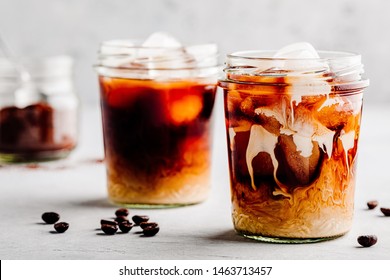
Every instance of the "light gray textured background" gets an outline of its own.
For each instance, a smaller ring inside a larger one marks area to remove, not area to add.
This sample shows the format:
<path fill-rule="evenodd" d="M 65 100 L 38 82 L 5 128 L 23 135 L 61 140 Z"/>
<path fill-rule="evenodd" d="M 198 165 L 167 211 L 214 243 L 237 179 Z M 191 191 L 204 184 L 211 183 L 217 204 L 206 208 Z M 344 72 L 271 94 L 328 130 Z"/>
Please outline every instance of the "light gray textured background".
<path fill-rule="evenodd" d="M 96 104 L 98 100 L 96 76 L 92 68 L 99 43 L 104 40 L 121 38 L 144 37 L 155 31 L 167 31 L 186 43 L 215 42 L 219 44 L 222 56 L 231 51 L 249 49 L 275 49 L 287 44 L 298 41 L 309 41 L 318 49 L 355 51 L 362 54 L 367 74 L 371 81 L 371 85 L 367 91 L 366 102 L 390 102 L 390 88 L 387 84 L 390 61 L 390 0 L 330 0 L 326 1 L 314 0 L 200 0 L 193 1 L 173 0 L 14 0 L 0 0 L 0 33 L 5 36 L 16 52 L 24 56 L 43 56 L 66 53 L 75 57 L 77 61 L 75 75 L 77 89 L 84 103 Z"/>

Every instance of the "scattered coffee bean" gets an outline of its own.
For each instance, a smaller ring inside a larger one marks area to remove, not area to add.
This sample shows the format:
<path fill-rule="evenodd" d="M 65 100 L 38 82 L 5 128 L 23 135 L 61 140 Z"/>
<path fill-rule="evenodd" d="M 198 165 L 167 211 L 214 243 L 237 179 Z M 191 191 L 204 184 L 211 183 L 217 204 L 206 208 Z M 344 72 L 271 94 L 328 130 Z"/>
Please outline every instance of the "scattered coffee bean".
<path fill-rule="evenodd" d="M 115 221 L 119 224 L 125 221 L 128 221 L 128 218 L 125 216 L 119 216 L 115 218 Z"/>
<path fill-rule="evenodd" d="M 106 220 L 102 219 L 100 222 L 101 225 L 108 225 L 117 226 L 118 224 L 118 222 L 110 220 Z"/>
<path fill-rule="evenodd" d="M 153 222 L 141 222 L 140 225 L 141 228 L 144 229 L 147 227 L 157 227 L 158 225 L 157 223 Z"/>
<path fill-rule="evenodd" d="M 132 217 L 132 219 L 136 225 L 138 225 L 143 222 L 147 222 L 149 219 L 150 218 L 146 215 L 136 215 Z"/>
<path fill-rule="evenodd" d="M 118 229 L 118 226 L 117 225 L 103 224 L 101 227 L 102 231 L 106 234 L 108 235 L 112 235 L 116 233 Z"/>
<path fill-rule="evenodd" d="M 59 214 L 58 214 L 54 212 L 46 212 L 42 214 L 42 217 L 43 221 L 47 223 L 48 224 L 55 224 L 60 218 Z"/>
<path fill-rule="evenodd" d="M 390 216 L 390 208 L 380 208 L 381 212 L 386 216 Z"/>
<path fill-rule="evenodd" d="M 65 222 L 61 222 L 54 224 L 54 229 L 59 233 L 63 233 L 69 228 L 69 224 Z"/>
<path fill-rule="evenodd" d="M 122 216 L 128 216 L 129 214 L 129 213 L 128 209 L 124 208 L 119 208 L 121 209 L 117 209 L 115 213 L 115 214 L 117 217 Z"/>
<path fill-rule="evenodd" d="M 359 236 L 357 240 L 359 244 L 363 246 L 364 247 L 370 247 L 376 244 L 377 242 L 377 237 L 374 235 L 366 235 L 364 236 Z"/>
<path fill-rule="evenodd" d="M 369 201 L 368 200 L 367 205 L 370 210 L 376 208 L 378 205 L 378 201 L 376 200 L 371 200 L 373 201 Z"/>
<path fill-rule="evenodd" d="M 133 224 L 128 221 L 124 221 L 119 224 L 119 228 L 123 233 L 127 233 L 133 228 Z"/>
<path fill-rule="evenodd" d="M 144 236 L 150 237 L 155 235 L 159 232 L 159 228 L 158 226 L 152 227 L 154 226 L 150 226 L 145 228 L 144 227 L 143 232 Z"/>

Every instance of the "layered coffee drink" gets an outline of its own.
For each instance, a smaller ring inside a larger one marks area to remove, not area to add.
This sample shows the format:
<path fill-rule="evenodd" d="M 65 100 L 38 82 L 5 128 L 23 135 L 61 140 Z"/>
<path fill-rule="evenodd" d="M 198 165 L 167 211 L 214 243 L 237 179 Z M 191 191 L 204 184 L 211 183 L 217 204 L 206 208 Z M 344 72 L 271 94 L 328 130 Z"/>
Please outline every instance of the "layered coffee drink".
<path fill-rule="evenodd" d="M 361 78 L 362 68 L 359 55 L 348 53 L 326 52 L 317 52 L 309 43 L 299 43 L 284 48 L 277 52 L 241 52 L 230 55 L 227 61 L 226 78 L 220 81 L 220 85 L 224 90 L 226 124 L 233 210 L 232 215 L 236 231 L 247 237 L 264 241 L 284 243 L 298 243 L 313 242 L 330 239 L 345 234 L 351 227 L 353 215 L 356 164 L 361 115 L 363 89 L 368 85 L 368 81 Z"/>
<path fill-rule="evenodd" d="M 215 59 L 216 49 L 214 45 L 184 47 L 171 37 L 158 33 L 153 35 L 142 45 L 134 45 L 129 41 L 117 41 L 104 43 L 101 50 L 101 63 L 98 68 L 101 93 L 101 101 L 109 199 L 116 204 L 123 204 L 134 207 L 166 207 L 198 203 L 206 199 L 210 186 L 212 127 L 212 115 L 215 97 L 217 68 Z M 161 41 L 168 42 L 169 46 L 160 46 Z M 116 67 L 109 67 L 111 63 L 116 63 Z"/>

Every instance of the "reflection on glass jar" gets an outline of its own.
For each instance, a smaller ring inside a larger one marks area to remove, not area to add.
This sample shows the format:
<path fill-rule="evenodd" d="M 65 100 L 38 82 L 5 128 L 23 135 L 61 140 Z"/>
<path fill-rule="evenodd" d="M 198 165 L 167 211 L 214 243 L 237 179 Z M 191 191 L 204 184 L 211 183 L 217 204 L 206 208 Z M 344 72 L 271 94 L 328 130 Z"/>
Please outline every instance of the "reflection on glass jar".
<path fill-rule="evenodd" d="M 24 64 L 31 76 L 31 92 L 25 85 L 21 86 L 20 75 L 13 64 L 6 60 L 0 60 L 0 161 L 7 162 L 23 162 L 52 160 L 66 157 L 76 147 L 78 132 L 78 99 L 73 86 L 73 60 L 67 56 L 59 56 L 38 60 L 31 60 Z"/>

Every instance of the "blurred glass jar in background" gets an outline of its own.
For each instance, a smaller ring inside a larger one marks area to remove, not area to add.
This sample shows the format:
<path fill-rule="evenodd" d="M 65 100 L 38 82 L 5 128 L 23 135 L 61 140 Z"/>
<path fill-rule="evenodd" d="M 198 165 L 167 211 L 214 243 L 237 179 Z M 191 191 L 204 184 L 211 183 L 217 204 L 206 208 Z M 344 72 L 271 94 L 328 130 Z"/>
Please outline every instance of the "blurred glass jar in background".
<path fill-rule="evenodd" d="M 78 113 L 79 101 L 73 85 L 73 58 L 66 56 L 58 56 L 35 60 L 30 60 L 23 65 L 31 76 L 31 86 L 35 89 L 31 92 L 39 93 L 31 96 L 30 92 L 24 88 L 21 93 L 21 83 L 20 74 L 13 63 L 5 59 L 0 59 L 0 162 L 24 162 L 52 160 L 66 157 L 76 146 L 78 134 Z"/>

